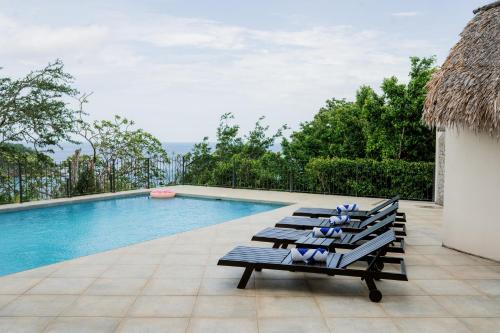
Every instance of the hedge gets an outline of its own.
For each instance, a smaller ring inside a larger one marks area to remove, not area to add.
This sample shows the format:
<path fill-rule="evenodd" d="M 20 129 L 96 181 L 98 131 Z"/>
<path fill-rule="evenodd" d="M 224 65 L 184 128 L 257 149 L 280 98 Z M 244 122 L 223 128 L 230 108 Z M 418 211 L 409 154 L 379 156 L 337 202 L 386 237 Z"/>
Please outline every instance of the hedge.
<path fill-rule="evenodd" d="M 305 167 L 305 176 L 309 185 L 309 191 L 322 193 L 374 197 L 391 197 L 397 195 L 404 199 L 433 200 L 434 176 L 434 162 L 409 162 L 401 160 L 386 160 L 380 161 L 369 159 L 360 159 L 330 158 L 320 157 L 311 159 Z"/>

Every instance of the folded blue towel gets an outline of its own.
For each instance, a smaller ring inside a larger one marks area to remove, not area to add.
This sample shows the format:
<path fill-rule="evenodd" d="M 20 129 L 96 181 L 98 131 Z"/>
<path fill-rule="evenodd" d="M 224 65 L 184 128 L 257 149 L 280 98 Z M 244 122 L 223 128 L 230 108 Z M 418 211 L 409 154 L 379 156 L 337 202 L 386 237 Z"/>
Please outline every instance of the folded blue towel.
<path fill-rule="evenodd" d="M 358 209 L 358 205 L 355 203 L 351 204 L 346 204 L 338 205 L 336 208 L 338 214 L 345 214 L 349 212 L 357 211 Z"/>
<path fill-rule="evenodd" d="M 331 216 L 330 219 L 330 223 L 333 225 L 337 225 L 344 224 L 350 222 L 351 219 L 350 216 L 346 215 L 339 215 L 337 216 Z"/>
<path fill-rule="evenodd" d="M 292 261 L 303 261 L 309 264 L 312 264 L 316 262 L 326 262 L 327 257 L 329 252 L 325 249 L 321 248 L 316 249 L 304 248 L 291 248 Z"/>
<path fill-rule="evenodd" d="M 321 228 L 316 227 L 314 228 L 313 229 L 313 237 L 320 238 L 328 237 L 337 238 L 341 237 L 342 233 L 342 229 L 338 227 L 332 228 L 325 227 Z"/>

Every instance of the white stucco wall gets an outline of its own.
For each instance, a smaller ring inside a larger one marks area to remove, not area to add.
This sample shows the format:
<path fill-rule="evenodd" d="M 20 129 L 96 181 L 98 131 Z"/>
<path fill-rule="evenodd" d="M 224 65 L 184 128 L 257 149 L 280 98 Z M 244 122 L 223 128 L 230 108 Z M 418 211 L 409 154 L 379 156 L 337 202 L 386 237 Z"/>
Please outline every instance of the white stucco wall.
<path fill-rule="evenodd" d="M 445 165 L 443 243 L 446 246 L 484 257 L 500 261 L 500 142 L 485 134 L 475 134 L 468 130 L 458 130 L 446 129 L 446 161 Z"/>

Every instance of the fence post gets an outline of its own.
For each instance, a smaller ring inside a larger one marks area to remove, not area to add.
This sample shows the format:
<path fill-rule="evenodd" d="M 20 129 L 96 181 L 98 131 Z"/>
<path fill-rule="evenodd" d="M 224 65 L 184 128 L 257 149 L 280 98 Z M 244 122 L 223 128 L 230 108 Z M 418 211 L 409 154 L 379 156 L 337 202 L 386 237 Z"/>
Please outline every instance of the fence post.
<path fill-rule="evenodd" d="M 18 161 L 18 167 L 19 185 L 19 197 L 20 203 L 23 203 L 23 191 L 22 174 L 22 165 L 20 161 Z"/>
<path fill-rule="evenodd" d="M 150 186 L 150 158 L 148 158 L 146 159 L 147 173 L 147 187 L 149 190 Z"/>
<path fill-rule="evenodd" d="M 289 192 L 293 192 L 293 172 L 291 168 L 289 170 Z"/>
<path fill-rule="evenodd" d="M 68 168 L 68 172 L 67 189 L 67 196 L 70 197 L 72 196 L 72 190 L 71 192 L 72 184 L 72 165 L 71 160 L 70 160 Z"/>
<path fill-rule="evenodd" d="M 113 159 L 112 162 L 112 168 L 111 173 L 112 171 L 111 178 L 111 192 L 115 193 L 114 192 L 116 191 L 115 176 L 115 159 Z"/>
<path fill-rule="evenodd" d="M 182 155 L 182 168 L 181 173 L 182 171 L 181 176 L 181 184 L 184 185 L 185 171 L 185 157 L 186 156 Z"/>
<path fill-rule="evenodd" d="M 236 188 L 236 175 L 235 166 L 235 162 L 233 159 L 232 168 L 232 187 L 233 189 Z"/>

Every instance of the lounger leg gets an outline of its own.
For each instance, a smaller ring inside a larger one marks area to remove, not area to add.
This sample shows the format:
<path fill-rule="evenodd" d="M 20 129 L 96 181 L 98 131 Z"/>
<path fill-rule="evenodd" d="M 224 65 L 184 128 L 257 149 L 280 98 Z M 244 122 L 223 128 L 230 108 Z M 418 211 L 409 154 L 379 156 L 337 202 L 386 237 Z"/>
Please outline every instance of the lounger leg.
<path fill-rule="evenodd" d="M 372 302 L 379 302 L 382 298 L 382 294 L 377 288 L 373 278 L 371 277 L 369 277 L 364 279 L 370 292 L 369 293 L 369 297 Z"/>
<path fill-rule="evenodd" d="M 280 247 L 280 243 L 276 242 L 275 242 L 272 247 L 273 248 L 279 248 Z"/>
<path fill-rule="evenodd" d="M 287 243 L 283 243 L 281 247 L 283 249 L 287 249 L 288 248 L 288 244 Z"/>
<path fill-rule="evenodd" d="M 250 266 L 246 267 L 244 272 L 237 287 L 239 289 L 245 289 L 245 288 L 254 269 L 254 267 L 253 266 Z"/>

